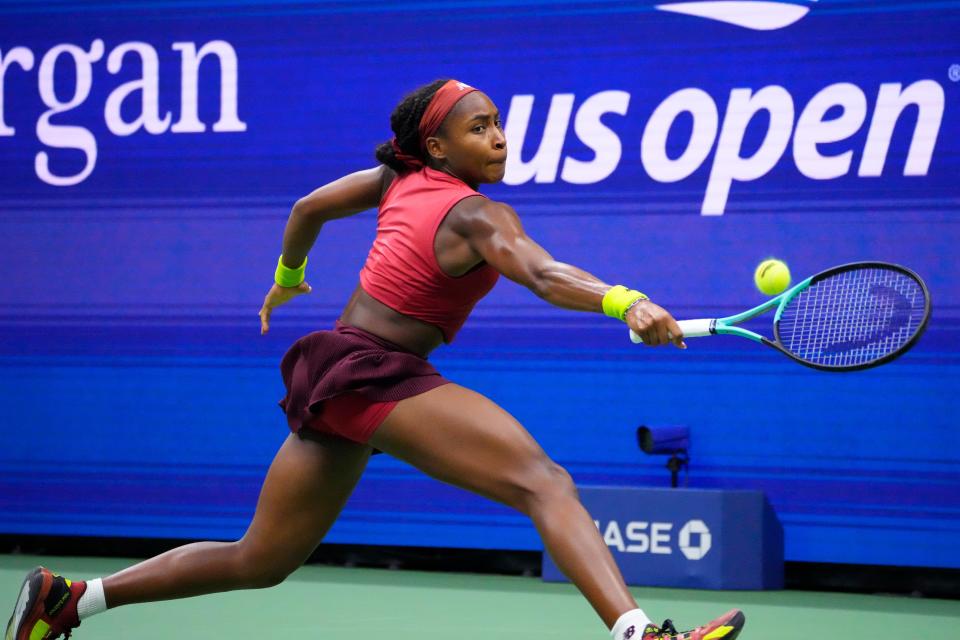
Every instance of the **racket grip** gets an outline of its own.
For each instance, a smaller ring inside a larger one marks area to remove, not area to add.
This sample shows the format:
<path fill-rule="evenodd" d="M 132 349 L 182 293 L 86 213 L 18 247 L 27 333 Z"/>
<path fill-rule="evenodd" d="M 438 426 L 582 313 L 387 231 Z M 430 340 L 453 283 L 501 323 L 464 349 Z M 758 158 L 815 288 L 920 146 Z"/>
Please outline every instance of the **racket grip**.
<path fill-rule="evenodd" d="M 692 337 L 702 337 L 711 335 L 713 333 L 712 328 L 714 324 L 714 319 L 694 319 L 690 320 L 682 320 L 677 322 L 683 334 L 683 338 Z M 630 338 L 633 343 L 638 344 L 643 343 L 642 338 L 631 329 L 630 332 Z"/>

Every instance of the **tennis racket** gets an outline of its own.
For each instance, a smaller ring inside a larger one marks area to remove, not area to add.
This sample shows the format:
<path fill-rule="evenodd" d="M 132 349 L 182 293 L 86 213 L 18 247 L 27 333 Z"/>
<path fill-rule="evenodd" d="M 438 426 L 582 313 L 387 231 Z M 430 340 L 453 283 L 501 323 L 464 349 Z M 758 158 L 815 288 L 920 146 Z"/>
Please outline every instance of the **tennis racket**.
<path fill-rule="evenodd" d="M 812 276 L 758 306 L 739 314 L 723 318 L 682 320 L 678 322 L 685 338 L 719 334 L 740 336 L 776 349 L 797 362 L 816 369 L 832 371 L 848 371 L 865 369 L 891 361 L 909 350 L 924 332 L 931 312 L 931 302 L 927 286 L 916 273 L 902 266 L 881 262 L 859 262 L 834 267 Z M 773 323 L 774 340 L 735 325 L 765 312 L 776 307 Z M 630 336 L 635 344 L 643 341 L 631 329 Z"/>

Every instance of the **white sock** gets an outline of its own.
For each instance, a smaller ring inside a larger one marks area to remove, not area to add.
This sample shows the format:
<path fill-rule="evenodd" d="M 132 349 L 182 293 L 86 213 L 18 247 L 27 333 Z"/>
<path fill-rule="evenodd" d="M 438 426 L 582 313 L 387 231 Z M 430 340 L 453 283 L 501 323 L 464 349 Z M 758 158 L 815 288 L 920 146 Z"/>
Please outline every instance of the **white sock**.
<path fill-rule="evenodd" d="M 87 588 L 79 600 L 77 606 L 78 616 L 80 621 L 95 614 L 103 612 L 107 609 L 102 581 L 100 578 L 87 581 Z"/>
<path fill-rule="evenodd" d="M 642 609 L 637 608 L 622 614 L 611 630 L 611 637 L 615 640 L 641 640 L 644 629 L 647 625 L 652 623 Z"/>

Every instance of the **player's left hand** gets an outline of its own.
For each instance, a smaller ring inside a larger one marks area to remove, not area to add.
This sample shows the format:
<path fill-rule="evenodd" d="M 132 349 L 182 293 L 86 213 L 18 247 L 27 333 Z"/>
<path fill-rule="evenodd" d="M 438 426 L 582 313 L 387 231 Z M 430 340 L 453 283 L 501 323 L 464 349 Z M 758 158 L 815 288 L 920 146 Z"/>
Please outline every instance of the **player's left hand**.
<path fill-rule="evenodd" d="M 261 324 L 261 335 L 266 334 L 269 330 L 269 322 L 272 309 L 285 303 L 294 297 L 311 292 L 313 288 L 305 281 L 294 287 L 282 287 L 276 284 L 273 285 L 266 295 L 262 306 L 259 312 Z"/>
<path fill-rule="evenodd" d="M 629 310 L 625 319 L 629 327 L 642 338 L 644 345 L 655 346 L 665 345 L 672 342 L 677 348 L 687 349 L 680 327 L 670 313 L 658 305 L 648 300 L 642 300 L 636 304 Z"/>

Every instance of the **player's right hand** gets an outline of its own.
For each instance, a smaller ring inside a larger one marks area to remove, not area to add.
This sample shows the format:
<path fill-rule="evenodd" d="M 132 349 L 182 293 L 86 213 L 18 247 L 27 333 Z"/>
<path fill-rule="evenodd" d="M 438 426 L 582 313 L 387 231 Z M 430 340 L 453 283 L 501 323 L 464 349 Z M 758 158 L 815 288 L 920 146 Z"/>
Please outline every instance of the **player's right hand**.
<path fill-rule="evenodd" d="M 630 329 L 641 337 L 645 345 L 654 346 L 664 345 L 672 342 L 677 348 L 687 349 L 680 327 L 670 313 L 658 305 L 648 300 L 641 300 L 629 310 L 625 319 Z"/>
<path fill-rule="evenodd" d="M 282 287 L 276 284 L 273 285 L 266 295 L 262 306 L 259 312 L 261 324 L 261 335 L 266 334 L 269 330 L 269 322 L 272 309 L 285 303 L 294 297 L 311 292 L 313 288 L 305 281 L 295 287 Z"/>

